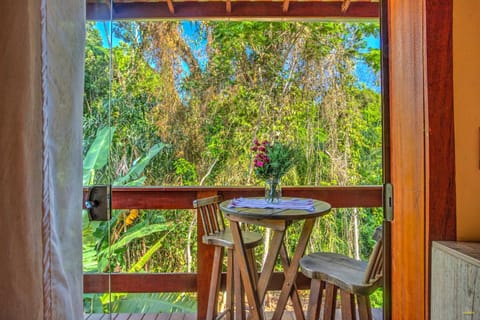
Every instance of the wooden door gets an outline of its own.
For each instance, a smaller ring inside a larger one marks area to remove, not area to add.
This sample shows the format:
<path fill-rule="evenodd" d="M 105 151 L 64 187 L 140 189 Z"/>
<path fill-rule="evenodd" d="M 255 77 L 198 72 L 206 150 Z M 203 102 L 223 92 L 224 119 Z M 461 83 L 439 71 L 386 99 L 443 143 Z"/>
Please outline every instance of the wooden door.
<path fill-rule="evenodd" d="M 389 64 L 390 144 L 390 153 L 391 179 L 394 190 L 394 218 L 391 224 L 391 249 L 392 319 L 429 319 L 429 298 L 430 248 L 432 240 L 455 240 L 455 202 L 453 108 L 451 29 L 452 0 L 386 0 L 388 9 L 387 15 Z"/>

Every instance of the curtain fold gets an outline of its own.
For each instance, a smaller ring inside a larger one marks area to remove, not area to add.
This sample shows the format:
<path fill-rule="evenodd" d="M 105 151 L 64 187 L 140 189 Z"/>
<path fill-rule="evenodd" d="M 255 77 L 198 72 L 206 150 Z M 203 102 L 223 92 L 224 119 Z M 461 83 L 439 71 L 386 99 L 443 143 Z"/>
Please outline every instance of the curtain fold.
<path fill-rule="evenodd" d="M 42 62 L 43 124 L 43 204 L 42 227 L 43 249 L 44 315 L 46 319 L 80 319 L 83 313 L 82 295 L 83 291 L 82 280 L 81 212 L 82 200 L 82 107 L 84 75 L 83 71 L 85 28 L 85 1 L 42 0 Z"/>
<path fill-rule="evenodd" d="M 82 288 L 81 204 L 82 198 L 82 117 L 84 42 L 85 36 L 85 1 L 69 0 L 1 0 L 0 5 L 0 109 L 0 144 L 1 148 L 0 159 L 0 241 L 4 258 L 0 266 L 0 319 L 83 319 Z"/>

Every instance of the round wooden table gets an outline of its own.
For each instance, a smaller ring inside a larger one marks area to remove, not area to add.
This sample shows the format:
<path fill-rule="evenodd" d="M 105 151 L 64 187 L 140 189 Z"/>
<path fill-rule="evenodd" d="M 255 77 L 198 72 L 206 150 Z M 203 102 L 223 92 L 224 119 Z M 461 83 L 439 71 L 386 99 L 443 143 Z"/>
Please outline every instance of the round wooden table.
<path fill-rule="evenodd" d="M 220 208 L 230 222 L 230 226 L 235 247 L 235 257 L 239 266 L 241 275 L 250 309 L 249 319 L 264 319 L 264 313 L 261 307 L 264 301 L 268 284 L 272 275 L 277 257 L 281 258 L 285 278 L 277 305 L 272 319 L 281 319 L 289 297 L 291 297 L 294 308 L 296 319 L 305 319 L 295 283 L 300 259 L 303 255 L 312 231 L 316 218 L 327 214 L 331 209 L 331 205 L 325 201 L 313 200 L 313 211 L 283 208 L 282 209 L 260 208 L 230 207 L 232 199 L 220 203 Z M 264 226 L 272 229 L 272 238 L 263 269 L 257 282 L 257 271 L 249 268 L 246 252 L 241 235 L 239 223 L 244 223 Z M 297 246 L 290 262 L 284 242 L 285 234 L 288 227 L 292 222 L 304 220 L 303 226 Z M 292 198 L 282 198 L 287 200 Z"/>

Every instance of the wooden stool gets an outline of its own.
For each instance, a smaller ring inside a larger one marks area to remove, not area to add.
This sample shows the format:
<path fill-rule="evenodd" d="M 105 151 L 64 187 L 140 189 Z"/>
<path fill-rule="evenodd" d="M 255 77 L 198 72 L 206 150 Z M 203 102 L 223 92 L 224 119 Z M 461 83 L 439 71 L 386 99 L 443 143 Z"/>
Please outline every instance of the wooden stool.
<path fill-rule="evenodd" d="M 325 290 L 324 320 L 335 320 L 335 315 L 337 291 L 340 290 L 342 320 L 356 319 L 355 297 L 357 302 L 359 318 L 361 320 L 371 320 L 372 316 L 369 295 L 383 285 L 383 234 L 382 227 L 377 228 L 373 237 L 377 242 L 370 257 L 368 262 L 355 260 L 346 256 L 334 253 L 325 253 L 319 252 L 310 254 L 302 258 L 300 262 L 303 274 L 311 279 L 310 295 L 307 315 L 307 319 L 312 320 L 318 320 L 320 315 L 320 310 L 323 290 Z"/>
<path fill-rule="evenodd" d="M 239 319 L 245 319 L 244 308 L 244 296 L 242 288 L 239 270 L 234 261 L 234 245 L 230 229 L 225 227 L 223 216 L 218 206 L 222 200 L 221 196 L 207 197 L 209 198 L 198 199 L 193 202 L 193 205 L 200 214 L 204 231 L 202 239 L 203 243 L 215 246 L 214 258 L 213 263 L 209 293 L 207 313 L 206 320 L 221 319 L 224 315 L 228 319 L 234 319 L 234 314 Z M 253 266 L 255 265 L 254 248 L 262 242 L 262 235 L 256 232 L 242 231 L 242 236 L 245 243 L 245 247 L 249 253 L 249 263 Z M 227 272 L 226 295 L 226 309 L 218 314 L 218 296 L 220 289 L 221 275 L 225 248 L 227 251 Z"/>

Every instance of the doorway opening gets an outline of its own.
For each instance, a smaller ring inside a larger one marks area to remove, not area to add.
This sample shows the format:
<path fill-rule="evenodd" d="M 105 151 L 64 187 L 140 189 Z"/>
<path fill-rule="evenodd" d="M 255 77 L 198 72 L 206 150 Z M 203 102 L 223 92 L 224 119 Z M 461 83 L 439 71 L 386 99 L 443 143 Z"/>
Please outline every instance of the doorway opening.
<path fill-rule="evenodd" d="M 93 108 L 88 115 L 92 142 L 97 135 L 102 112 L 113 120 L 110 127 L 113 148 L 125 152 L 113 153 L 111 176 L 99 170 L 98 175 L 112 181 L 119 178 L 125 186 L 134 181 L 153 186 L 259 186 L 252 173 L 251 141 L 256 137 L 270 139 L 274 134 L 302 146 L 302 164 L 285 177 L 284 184 L 291 186 L 324 186 L 381 185 L 383 181 L 382 168 L 382 127 L 380 83 L 379 23 L 366 24 L 261 22 L 171 22 L 157 23 L 113 22 L 110 42 L 112 62 L 111 109 Z M 371 229 L 383 222 L 381 204 L 375 207 L 338 209 L 337 221 L 320 222 L 317 237 L 313 237 L 311 250 L 337 251 L 360 258 L 368 257 Z M 170 213 L 131 208 L 116 213 L 125 223 L 131 214 L 139 214 L 138 223 L 144 217 L 162 217 L 162 223 L 182 220 L 192 227 L 194 218 L 189 210 L 174 210 Z M 135 248 L 150 248 L 170 231 L 158 232 L 147 240 L 143 237 L 130 244 Z M 150 165 L 143 167 L 140 175 L 121 180 L 143 159 Z M 117 265 L 129 260 L 135 265 L 135 260 L 118 251 Z M 128 236 L 129 226 L 119 230 L 118 239 Z M 175 249 L 192 257 L 193 244 L 189 250 Z M 362 67 L 355 68 L 355 59 L 362 56 Z M 378 41 L 372 50 L 368 50 L 368 41 Z M 213 37 L 223 40 L 220 44 L 209 43 Z M 105 45 L 97 39 L 97 53 Z M 366 221 L 366 229 L 360 230 L 359 225 Z M 150 44 L 143 43 L 143 39 L 152 39 Z M 319 236 L 327 231 L 332 237 Z M 95 38 L 102 35 L 101 26 Z M 382 305 L 382 293 L 377 302 Z M 138 81 L 143 77 L 151 82 Z M 318 41 L 324 35 L 325 42 Z M 323 58 L 315 60 L 315 54 Z M 101 105 L 94 102 L 88 106 Z"/>

